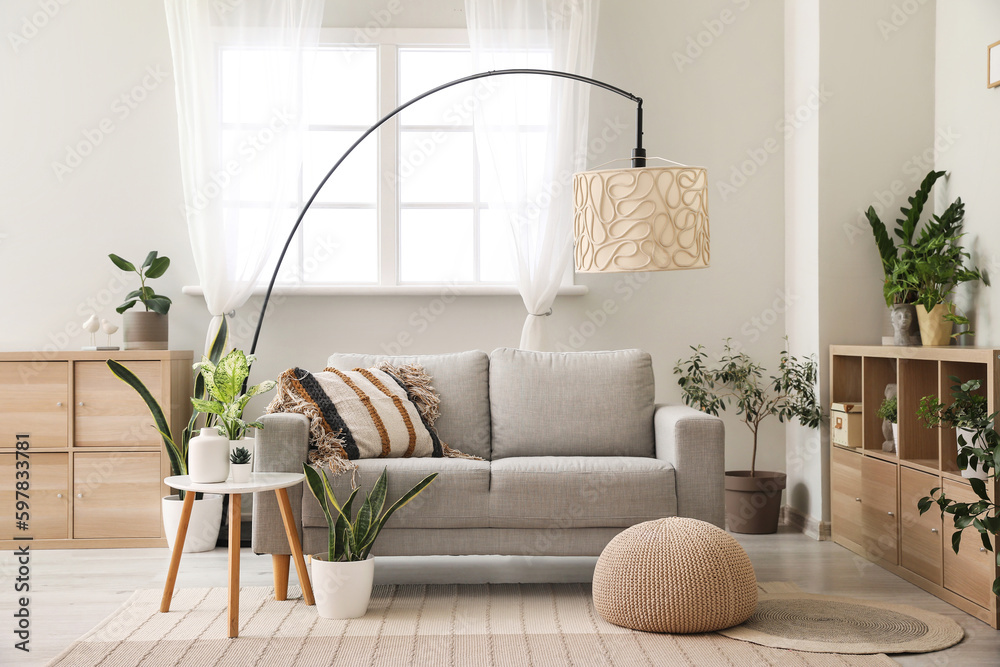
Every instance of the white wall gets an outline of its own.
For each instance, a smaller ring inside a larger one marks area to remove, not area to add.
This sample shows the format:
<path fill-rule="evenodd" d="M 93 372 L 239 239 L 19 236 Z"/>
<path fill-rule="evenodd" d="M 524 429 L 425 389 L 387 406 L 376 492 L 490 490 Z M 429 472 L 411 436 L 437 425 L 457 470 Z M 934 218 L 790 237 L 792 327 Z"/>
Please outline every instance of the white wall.
<path fill-rule="evenodd" d="M 0 305 L 5 313 L 0 350 L 75 349 L 87 342 L 77 325 L 96 307 L 100 315 L 115 319 L 114 308 L 128 289 L 105 256 L 111 252 L 138 259 L 154 247 L 173 259 L 172 268 L 156 287 L 176 300 L 171 312 L 171 348 L 199 350 L 209 318 L 201 300 L 179 292 L 197 280 L 182 218 L 171 60 L 161 0 L 105 0 L 99 3 L 69 2 L 15 50 L 8 38 L 40 11 L 36 0 L 5 0 L 0 7 L 0 73 L 5 102 L 0 107 L 0 198 L 6 205 L 0 224 Z M 704 343 L 716 350 L 726 335 L 773 365 L 783 334 L 783 157 L 771 152 L 762 166 L 747 161 L 780 132 L 783 90 L 782 13 L 781 3 L 719 0 L 697 2 L 647 0 L 627 3 L 603 3 L 595 75 L 644 96 L 648 153 L 708 167 L 711 181 L 712 268 L 703 271 L 642 274 L 629 279 L 610 276 L 579 276 L 592 289 L 587 297 L 560 297 L 552 321 L 557 342 L 586 349 L 638 347 L 652 352 L 660 401 L 676 401 L 679 395 L 670 369 L 691 344 Z M 258 376 L 273 376 L 292 364 L 318 369 L 331 351 L 379 351 L 404 331 L 413 337 L 407 352 L 422 353 L 517 345 L 524 314 L 519 297 L 461 297 L 448 305 L 429 297 L 293 297 L 272 304 L 259 346 Z M 622 137 L 592 160 L 592 165 L 630 153 L 634 107 L 624 99 L 596 90 L 592 94 L 592 139 L 616 119 L 627 126 Z M 406 0 L 391 20 L 392 27 L 464 26 L 462 1 Z M 51 166 L 107 117 L 112 128 L 72 172 L 59 179 Z M 766 428 L 759 467 L 783 469 L 783 430 L 775 423 Z M 727 466 L 740 469 L 749 463 L 749 435 L 729 418 Z M 117 101 L 142 82 L 148 68 L 168 74 L 125 116 Z M 248 347 L 259 300 L 255 299 L 237 313 L 234 342 Z M 354 25 L 376 24 L 389 3 L 372 2 L 347 9 Z M 679 69 L 674 57 L 688 49 L 693 61 Z M 724 197 L 718 188 L 722 182 L 737 183 Z M 327 25 L 346 25 L 328 14 Z"/>
<path fill-rule="evenodd" d="M 939 130 L 948 132 L 953 141 L 942 142 L 936 156 L 936 168 L 949 172 L 946 181 L 936 185 L 938 212 L 959 196 L 966 205 L 966 246 L 979 266 L 987 268 L 994 282 L 992 287 L 975 290 L 960 289 L 959 307 L 970 309 L 975 316 L 976 344 L 993 347 L 1000 346 L 1000 203 L 1000 134 L 996 126 L 1000 117 L 1000 88 L 987 89 L 986 53 L 988 45 L 1000 40 L 1000 3 L 984 0 L 937 0 L 937 31 L 935 121 Z"/>

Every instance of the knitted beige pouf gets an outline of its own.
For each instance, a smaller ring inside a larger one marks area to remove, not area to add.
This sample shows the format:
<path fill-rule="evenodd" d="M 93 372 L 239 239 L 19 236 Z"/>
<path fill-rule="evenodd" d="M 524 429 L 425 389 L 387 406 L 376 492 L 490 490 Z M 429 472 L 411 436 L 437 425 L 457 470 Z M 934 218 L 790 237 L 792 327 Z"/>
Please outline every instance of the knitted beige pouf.
<path fill-rule="evenodd" d="M 605 620 L 616 625 L 643 631 L 674 633 L 700 633 L 725 629 L 742 623 L 752 615 L 757 605 L 757 588 L 754 570 L 747 554 L 732 536 L 711 524 L 689 518 L 667 518 L 639 524 L 627 529 L 611 540 L 598 559 L 593 582 L 593 599 L 595 608 Z"/>

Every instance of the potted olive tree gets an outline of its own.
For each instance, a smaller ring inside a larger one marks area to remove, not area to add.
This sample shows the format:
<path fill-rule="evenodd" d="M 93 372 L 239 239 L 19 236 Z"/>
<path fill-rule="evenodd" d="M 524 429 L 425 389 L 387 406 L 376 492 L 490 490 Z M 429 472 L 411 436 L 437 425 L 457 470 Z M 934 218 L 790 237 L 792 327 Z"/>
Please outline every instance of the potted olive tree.
<path fill-rule="evenodd" d="M 415 498 L 435 479 L 438 473 L 433 473 L 424 478 L 385 510 L 387 490 L 387 469 L 383 471 L 356 513 L 352 515 L 352 507 L 359 490 L 355 487 L 343 506 L 338 502 L 325 474 L 306 463 L 303 467 L 308 487 L 319 503 L 328 524 L 328 550 L 324 553 L 312 555 L 311 583 L 316 594 L 317 611 L 321 617 L 335 619 L 359 618 L 366 613 L 371 594 L 374 571 L 374 560 L 370 552 L 383 527 L 392 514 Z"/>
<path fill-rule="evenodd" d="M 927 424 L 941 424 L 954 427 L 961 425 L 972 434 L 970 441 L 959 435 L 960 451 L 957 458 L 959 468 L 978 467 L 986 478 L 973 477 L 968 480 L 978 499 L 975 503 L 960 502 L 947 497 L 943 489 L 937 486 L 917 502 L 921 515 L 937 504 L 942 515 L 952 515 L 955 531 L 952 535 L 952 547 L 955 553 L 959 553 L 963 532 L 971 527 L 979 533 L 982 546 L 986 551 L 993 552 L 992 544 L 1000 529 L 1000 505 L 991 499 L 990 492 L 1000 478 L 1000 436 L 994 427 L 998 413 L 986 414 L 978 407 L 981 402 L 977 397 L 982 383 L 978 380 L 972 380 L 952 386 L 954 403 L 950 406 L 943 406 L 935 401 L 922 411 L 922 417 Z M 1000 596 L 1000 577 L 993 580 L 992 589 L 994 594 Z M 996 560 L 1000 566 L 1000 556 Z"/>
<path fill-rule="evenodd" d="M 703 346 L 691 347 L 694 353 L 688 360 L 679 360 L 675 368 L 684 403 L 716 416 L 735 403 L 737 413 L 752 434 L 752 453 L 750 470 L 727 471 L 725 479 L 727 524 L 731 531 L 741 533 L 776 533 L 782 492 L 785 487 L 785 473 L 756 470 L 759 427 L 766 418 L 774 416 L 781 422 L 796 420 L 803 425 L 812 428 L 818 427 L 822 419 L 816 393 L 818 374 L 817 362 L 812 356 L 801 361 L 783 350 L 780 356 L 778 374 L 765 379 L 763 366 L 752 360 L 746 353 L 733 350 L 731 339 L 726 339 L 724 353 L 716 364 L 711 364 Z"/>
<path fill-rule="evenodd" d="M 116 308 L 117 313 L 124 315 L 123 320 L 124 327 L 123 338 L 125 350 L 163 350 L 168 348 L 168 313 L 171 303 L 169 298 L 155 293 L 153 289 L 145 284 L 147 280 L 161 277 L 170 265 L 170 258 L 159 256 L 157 251 L 151 251 L 139 268 L 132 263 L 114 254 L 108 255 L 112 262 L 120 269 L 138 274 L 141 286 L 127 295 L 124 303 Z M 145 311 L 129 310 L 140 303 L 144 306 Z"/>

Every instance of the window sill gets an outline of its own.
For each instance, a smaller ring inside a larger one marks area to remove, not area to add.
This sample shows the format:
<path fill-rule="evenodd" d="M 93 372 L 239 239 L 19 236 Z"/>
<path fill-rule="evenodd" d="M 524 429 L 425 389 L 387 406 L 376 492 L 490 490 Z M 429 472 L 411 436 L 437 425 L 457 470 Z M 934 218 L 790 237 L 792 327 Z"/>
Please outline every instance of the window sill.
<path fill-rule="evenodd" d="M 440 297 L 444 295 L 465 296 L 520 296 L 517 287 L 510 285 L 413 285 L 391 286 L 366 285 L 344 286 L 303 285 L 299 286 L 276 286 L 272 292 L 272 296 L 424 296 Z M 589 293 L 589 288 L 585 285 L 567 285 L 559 288 L 558 296 L 583 296 Z M 191 296 L 205 296 L 201 286 L 183 286 L 182 293 Z M 264 296 L 266 287 L 256 287 L 253 292 L 253 296 Z"/>

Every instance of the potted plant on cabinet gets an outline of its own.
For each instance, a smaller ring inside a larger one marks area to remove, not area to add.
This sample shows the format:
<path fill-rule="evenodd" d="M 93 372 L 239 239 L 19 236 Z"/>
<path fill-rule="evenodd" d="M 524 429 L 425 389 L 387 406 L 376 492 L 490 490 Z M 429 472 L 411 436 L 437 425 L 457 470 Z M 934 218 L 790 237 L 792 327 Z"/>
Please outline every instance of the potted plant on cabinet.
<path fill-rule="evenodd" d="M 274 390 L 277 382 L 269 380 L 243 390 L 255 357 L 246 355 L 242 350 L 235 349 L 216 362 L 206 357 L 198 366 L 208 395 L 206 399 L 191 399 L 195 409 L 208 415 L 206 426 L 218 425 L 223 435 L 227 436 L 230 442 L 230 454 L 247 439 L 246 432 L 249 427 L 261 429 L 263 424 L 256 422 L 247 423 L 243 419 L 243 412 L 249 400 L 254 396 Z"/>
<path fill-rule="evenodd" d="M 726 512 L 728 528 L 737 533 L 776 533 L 782 492 L 786 478 L 785 473 L 756 470 L 759 427 L 767 417 L 775 416 L 782 422 L 797 419 L 802 425 L 812 428 L 818 427 L 822 419 L 815 388 L 818 377 L 817 362 L 811 357 L 801 361 L 783 350 L 779 360 L 779 374 L 764 380 L 764 367 L 754 361 L 745 353 L 736 351 L 728 338 L 724 347 L 725 352 L 715 366 L 711 365 L 702 346 L 692 347 L 694 354 L 687 360 L 679 360 L 675 368 L 684 403 L 716 416 L 734 402 L 737 413 L 754 436 L 750 470 L 726 471 Z"/>
<path fill-rule="evenodd" d="M 356 514 L 352 516 L 352 507 L 359 490 L 355 487 L 342 507 L 338 502 L 324 473 L 305 463 L 303 468 L 308 486 L 319 503 L 328 524 L 328 549 L 326 553 L 311 555 L 312 569 L 310 578 L 315 594 L 318 612 L 321 617 L 335 619 L 359 618 L 365 614 L 370 598 L 374 572 L 374 560 L 370 552 L 380 532 L 392 514 L 415 498 L 435 479 L 438 473 L 433 473 L 425 477 L 388 508 L 384 509 L 387 491 L 387 471 L 384 470 Z"/>
<path fill-rule="evenodd" d="M 157 250 L 148 254 L 141 267 L 136 268 L 134 264 L 115 254 L 110 254 L 109 258 L 120 269 L 138 274 L 140 282 L 140 288 L 129 293 L 126 297 L 125 302 L 116 308 L 116 312 L 123 315 L 123 341 L 125 350 L 164 350 L 168 348 L 168 313 L 171 303 L 169 298 L 155 293 L 151 287 L 146 286 L 147 280 L 161 277 L 170 265 L 169 257 L 158 256 Z M 145 311 L 129 310 L 139 303 L 145 307 Z"/>
<path fill-rule="evenodd" d="M 194 410 L 178 441 L 172 433 L 169 424 L 159 403 L 140 379 L 126 367 L 114 360 L 108 360 L 107 364 L 114 375 L 133 388 L 143 400 L 153 417 L 155 426 L 160 434 L 170 462 L 171 474 L 175 476 L 188 474 L 188 450 L 200 413 Z M 185 553 L 213 550 L 216 545 L 221 524 L 223 503 L 223 495 L 197 493 L 183 549 Z M 165 496 L 161 503 L 164 527 L 168 548 L 173 549 L 185 492 L 179 490 L 176 494 Z M 228 328 L 224 319 L 210 349 L 210 358 L 220 359 L 228 334 Z M 204 397 L 205 387 L 200 374 L 195 373 L 194 397 Z"/>
<path fill-rule="evenodd" d="M 986 396 L 975 392 L 980 391 L 982 381 L 976 380 L 962 381 L 956 376 L 949 377 L 956 384 L 952 386 L 953 402 L 949 405 L 942 404 L 935 395 L 926 396 L 921 399 L 917 415 L 926 428 L 943 426 L 955 428 L 958 454 L 956 461 L 963 477 L 968 478 L 988 479 L 990 474 L 980 466 L 980 456 L 987 456 L 987 444 L 983 439 L 983 434 L 992 429 L 993 417 L 988 414 L 988 401 Z"/>
<path fill-rule="evenodd" d="M 993 427 L 998 413 L 978 417 L 980 407 L 970 407 L 980 402 L 974 392 L 980 389 L 980 380 L 971 380 L 952 387 L 954 402 L 951 406 L 929 405 L 926 412 L 930 422 L 954 426 L 961 424 L 972 433 L 972 439 L 963 443 L 964 436 L 960 436 L 961 451 L 958 456 L 959 468 L 978 465 L 987 478 L 983 479 L 974 477 L 969 479 L 970 486 L 978 498 L 976 502 L 959 502 L 947 497 L 943 489 L 937 486 L 927 495 L 918 501 L 919 513 L 924 514 L 936 503 L 943 517 L 947 514 L 952 516 L 955 530 L 952 536 L 952 548 L 955 553 L 959 553 L 963 531 L 971 526 L 979 533 L 983 549 L 993 553 L 993 542 L 1000 531 L 1000 507 L 990 496 L 991 489 L 995 490 L 1000 479 L 1000 453 L 1000 436 Z M 1000 576 L 992 582 L 992 593 L 1000 597 Z M 1000 554 L 995 559 L 1000 566 Z"/>
<path fill-rule="evenodd" d="M 884 399 L 876 413 L 877 417 L 890 423 L 891 427 L 894 451 L 898 451 L 899 444 L 898 425 L 898 397 L 890 397 Z"/>

